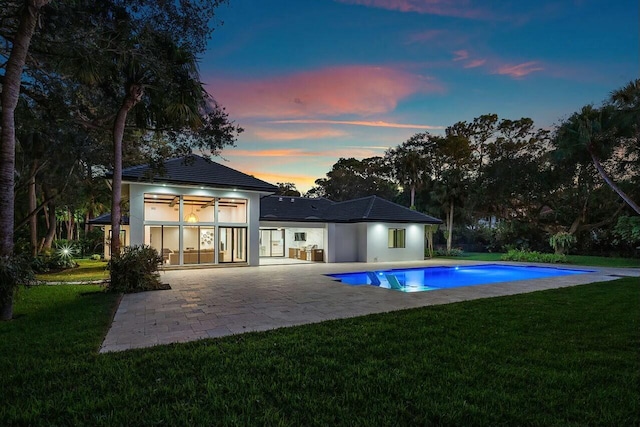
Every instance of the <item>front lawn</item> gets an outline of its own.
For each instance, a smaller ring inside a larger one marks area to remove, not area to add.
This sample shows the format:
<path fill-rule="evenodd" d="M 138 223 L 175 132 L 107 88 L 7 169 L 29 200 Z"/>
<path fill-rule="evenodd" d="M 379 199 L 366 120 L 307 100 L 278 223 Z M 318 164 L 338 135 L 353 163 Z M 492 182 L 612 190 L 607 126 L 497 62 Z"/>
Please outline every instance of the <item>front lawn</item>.
<path fill-rule="evenodd" d="M 37 287 L 21 291 L 16 303 L 16 320 L 0 324 L 0 385 L 3 395 L 0 411 L 0 425 L 494 425 L 582 426 L 587 425 L 638 425 L 640 421 L 640 289 L 637 278 L 624 278 L 617 281 L 375 315 L 258 333 L 102 355 L 96 353 L 116 301 L 115 295 L 103 293 L 95 286 Z"/>
<path fill-rule="evenodd" d="M 37 279 L 40 280 L 52 282 L 75 282 L 104 280 L 109 278 L 109 272 L 107 269 L 107 262 L 101 260 L 81 259 L 77 259 L 76 261 L 79 265 L 79 267 L 56 272 L 40 274 L 37 275 Z"/>
<path fill-rule="evenodd" d="M 640 268 L 640 259 L 634 258 L 605 257 L 597 256 L 571 255 L 567 255 L 570 264 L 576 265 L 600 267 L 621 267 L 626 268 L 633 267 Z M 504 254 L 500 253 L 483 253 L 465 252 L 462 256 L 454 257 L 438 257 L 440 258 L 455 259 L 475 261 L 487 261 L 491 262 L 500 261 Z"/>

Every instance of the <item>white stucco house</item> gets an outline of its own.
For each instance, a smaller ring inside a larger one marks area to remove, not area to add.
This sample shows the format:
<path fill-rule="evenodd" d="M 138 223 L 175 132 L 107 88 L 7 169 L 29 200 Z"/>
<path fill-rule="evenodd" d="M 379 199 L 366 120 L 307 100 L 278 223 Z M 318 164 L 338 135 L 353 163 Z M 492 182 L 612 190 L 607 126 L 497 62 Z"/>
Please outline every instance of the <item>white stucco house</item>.
<path fill-rule="evenodd" d="M 123 169 L 123 197 L 129 204 L 129 214 L 122 217 L 121 238 L 124 245 L 148 244 L 162 253 L 165 266 L 174 266 L 234 264 L 255 266 L 260 264 L 260 259 L 278 257 L 320 262 L 366 262 L 424 260 L 425 225 L 442 224 L 441 220 L 406 208 L 375 196 L 336 203 L 324 198 L 309 198 L 276 196 L 276 186 L 225 166 L 194 155 L 189 157 L 169 160 L 164 163 L 161 173 L 155 173 L 149 164 Z M 109 240 L 111 235 L 110 213 L 91 220 L 92 224 L 105 226 L 105 258 L 110 258 Z"/>

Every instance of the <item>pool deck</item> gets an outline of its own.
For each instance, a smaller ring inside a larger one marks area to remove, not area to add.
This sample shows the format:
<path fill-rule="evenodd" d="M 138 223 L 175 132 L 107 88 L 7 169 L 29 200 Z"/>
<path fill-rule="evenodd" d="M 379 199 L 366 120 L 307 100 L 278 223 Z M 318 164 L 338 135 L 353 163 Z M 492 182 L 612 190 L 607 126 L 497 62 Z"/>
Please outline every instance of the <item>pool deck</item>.
<path fill-rule="evenodd" d="M 171 284 L 172 290 L 148 292 L 124 295 L 115 314 L 112 324 L 100 349 L 102 353 L 217 337 L 253 331 L 260 331 L 383 312 L 524 293 L 613 280 L 621 276 L 640 277 L 640 269 L 569 266 L 552 266 L 559 268 L 594 270 L 592 273 L 464 287 L 423 292 L 407 293 L 369 286 L 350 286 L 335 281 L 324 274 L 396 268 L 428 266 L 493 264 L 551 266 L 547 264 L 443 260 L 434 261 L 366 264 L 362 263 L 278 265 L 264 265 L 257 267 L 220 268 L 168 271 L 161 273 L 162 281 Z"/>

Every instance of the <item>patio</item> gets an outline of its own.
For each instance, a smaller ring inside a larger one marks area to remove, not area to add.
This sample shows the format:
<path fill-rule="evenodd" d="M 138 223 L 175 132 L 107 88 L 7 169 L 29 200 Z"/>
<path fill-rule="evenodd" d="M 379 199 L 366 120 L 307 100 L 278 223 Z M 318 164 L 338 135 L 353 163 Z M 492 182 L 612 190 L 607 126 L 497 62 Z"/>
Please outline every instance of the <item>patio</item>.
<path fill-rule="evenodd" d="M 524 293 L 596 282 L 613 280 L 618 276 L 640 276 L 640 270 L 617 268 L 587 268 L 596 272 L 589 274 L 494 284 L 417 293 L 405 293 L 367 286 L 349 286 L 334 281 L 323 274 L 384 268 L 400 268 L 435 265 L 482 264 L 478 262 L 463 262 L 455 260 L 439 260 L 418 262 L 366 264 L 362 263 L 328 264 L 309 263 L 294 265 L 263 265 L 259 267 L 164 271 L 161 276 L 163 281 L 171 285 L 172 290 L 129 294 L 123 297 L 100 351 L 107 352 L 216 337 L 253 331 L 259 331 L 376 313 L 483 298 Z"/>

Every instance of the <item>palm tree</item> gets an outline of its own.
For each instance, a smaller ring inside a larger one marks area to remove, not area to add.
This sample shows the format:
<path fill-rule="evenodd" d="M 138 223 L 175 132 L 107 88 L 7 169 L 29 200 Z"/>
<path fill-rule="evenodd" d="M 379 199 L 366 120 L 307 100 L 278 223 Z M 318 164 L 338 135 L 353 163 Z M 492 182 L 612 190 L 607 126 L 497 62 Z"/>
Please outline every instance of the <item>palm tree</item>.
<path fill-rule="evenodd" d="M 575 113 L 564 122 L 557 131 L 556 138 L 557 154 L 564 157 L 574 158 L 576 162 L 584 163 L 589 162 L 593 163 L 598 173 L 608 186 L 616 192 L 636 213 L 640 214 L 640 208 L 614 181 L 602 165 L 602 159 L 607 159 L 611 157 L 613 152 L 621 147 L 626 140 L 633 139 L 634 134 L 637 141 L 637 127 L 632 121 L 628 120 L 629 115 L 611 103 L 600 108 L 595 108 L 589 105 L 582 108 L 580 112 Z"/>

